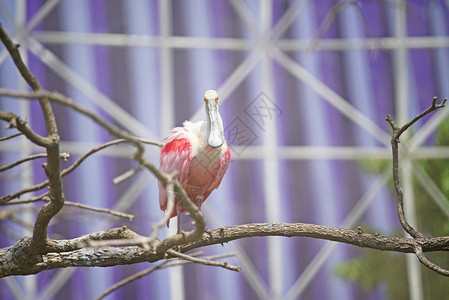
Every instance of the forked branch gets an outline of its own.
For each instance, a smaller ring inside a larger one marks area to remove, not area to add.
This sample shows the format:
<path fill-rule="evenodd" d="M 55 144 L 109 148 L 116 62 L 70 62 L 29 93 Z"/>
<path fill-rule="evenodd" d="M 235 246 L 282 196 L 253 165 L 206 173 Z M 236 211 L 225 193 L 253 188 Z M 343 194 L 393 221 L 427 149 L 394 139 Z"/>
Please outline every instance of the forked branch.
<path fill-rule="evenodd" d="M 421 262 L 427 267 L 442 275 L 449 276 L 449 271 L 442 268 L 432 263 L 425 257 L 420 244 L 419 243 L 424 237 L 422 233 L 413 228 L 406 219 L 404 208 L 404 195 L 400 184 L 399 175 L 399 150 L 400 136 L 411 126 L 417 121 L 428 114 L 440 108 L 444 107 L 448 98 L 444 98 L 441 103 L 437 103 L 437 97 L 433 97 L 432 105 L 401 127 L 396 124 L 390 115 L 387 115 L 386 121 L 388 121 L 393 131 L 391 140 L 392 150 L 393 172 L 394 187 L 397 195 L 397 211 L 401 225 L 405 231 L 417 241 L 414 251 Z"/>

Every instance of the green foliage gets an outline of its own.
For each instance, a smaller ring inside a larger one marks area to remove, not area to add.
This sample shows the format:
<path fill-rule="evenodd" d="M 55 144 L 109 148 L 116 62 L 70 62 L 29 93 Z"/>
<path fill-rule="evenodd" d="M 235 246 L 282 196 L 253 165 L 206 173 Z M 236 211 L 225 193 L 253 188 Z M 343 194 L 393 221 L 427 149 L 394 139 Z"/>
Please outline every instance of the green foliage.
<path fill-rule="evenodd" d="M 352 282 L 355 282 L 362 286 L 366 291 L 372 290 L 380 284 L 385 283 L 390 299 L 409 299 L 407 277 L 405 276 L 405 256 L 401 254 L 394 254 L 387 252 L 382 252 L 370 249 L 364 249 L 359 257 L 353 259 L 348 262 L 338 265 L 335 271 L 336 275 Z"/>
<path fill-rule="evenodd" d="M 361 249 L 359 256 L 337 266 L 335 272 L 337 276 L 360 285 L 366 290 L 371 290 L 380 284 L 386 284 L 389 299 L 409 299 L 408 290 L 406 255 L 367 249 Z M 418 229 L 426 235 L 438 236 L 449 235 L 449 219 L 434 202 L 419 181 L 415 180 L 414 189 L 418 225 Z M 413 168 L 422 168 L 445 195 L 447 200 L 449 197 L 449 159 L 420 160 Z M 444 299 L 449 300 L 449 278 L 439 275 L 421 265 L 424 299 Z M 370 173 L 379 173 L 386 167 L 389 162 L 384 160 L 376 159 L 360 163 L 360 167 Z M 449 119 L 439 126 L 436 138 L 436 146 L 449 146 Z M 449 269 L 449 258 L 447 253 L 426 253 L 430 260 L 444 267 Z"/>
<path fill-rule="evenodd" d="M 364 170 L 370 173 L 374 174 L 378 174 L 382 172 L 385 168 L 389 166 L 390 162 L 390 160 L 373 158 L 374 159 L 369 159 L 360 161 L 358 162 L 358 166 Z"/>

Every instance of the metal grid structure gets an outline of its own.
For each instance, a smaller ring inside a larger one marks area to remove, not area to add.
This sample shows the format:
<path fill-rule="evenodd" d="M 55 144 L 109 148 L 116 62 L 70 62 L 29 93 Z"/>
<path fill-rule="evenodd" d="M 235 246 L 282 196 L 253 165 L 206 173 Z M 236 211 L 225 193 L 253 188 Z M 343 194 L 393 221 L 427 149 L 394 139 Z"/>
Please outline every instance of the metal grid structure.
<path fill-rule="evenodd" d="M 248 52 L 246 56 L 217 89 L 222 101 L 232 101 L 231 95 L 258 66 L 262 72 L 254 79 L 269 99 L 276 99 L 274 68 L 282 68 L 313 91 L 308 96 L 322 99 L 326 105 L 332 107 L 376 140 L 353 146 L 323 146 L 279 145 L 278 125 L 274 119 L 261 132 L 261 145 L 234 145 L 233 149 L 240 154 L 233 157 L 237 162 L 261 160 L 265 222 L 282 222 L 282 194 L 280 161 L 306 161 L 325 160 L 348 161 L 373 158 L 390 158 L 389 131 L 381 127 L 363 112 L 364 108 L 356 107 L 315 75 L 313 61 L 300 62 L 290 54 L 326 51 L 351 51 L 352 59 L 357 60 L 358 50 L 389 51 L 393 52 L 394 93 L 396 118 L 400 125 L 411 116 L 410 100 L 409 71 L 408 53 L 413 49 L 435 49 L 440 52 L 441 70 L 449 70 L 446 50 L 449 46 L 449 38 L 441 20 L 444 16 L 438 5 L 445 5 L 446 11 L 449 3 L 429 4 L 434 6 L 431 10 L 439 36 L 407 36 L 407 10 L 403 9 L 404 1 L 396 1 L 399 8 L 393 9 L 390 17 L 395 23 L 393 37 L 372 37 L 360 36 L 360 30 L 350 24 L 341 30 L 348 37 L 314 40 L 313 30 L 303 32 L 304 39 L 291 39 L 282 37 L 291 24 L 298 21 L 298 15 L 302 14 L 301 23 L 305 29 L 309 26 L 307 18 L 312 15 L 309 1 L 281 1 L 288 6 L 279 20 L 274 20 L 273 1 L 249 1 L 231 0 L 230 4 L 246 26 L 251 38 L 223 38 L 173 35 L 173 1 L 160 0 L 157 4 L 159 19 L 159 35 L 113 33 L 75 32 L 35 30 L 64 0 L 46 0 L 32 16 L 27 16 L 29 1 L 16 1 L 0 0 L 0 20 L 13 34 L 13 38 L 21 44 L 21 50 L 26 62 L 29 51 L 47 68 L 72 85 L 92 103 L 107 112 L 109 118 L 134 134 L 151 139 L 158 139 L 176 125 L 175 107 L 176 103 L 174 88 L 175 83 L 174 52 L 181 49 L 201 49 Z M 152 131 L 72 67 L 73 63 L 61 60 L 50 48 L 54 45 L 88 45 L 110 47 L 133 47 L 157 49 L 159 53 L 160 87 L 160 113 L 162 117 L 158 133 Z M 225 249 L 237 253 L 238 264 L 242 266 L 244 278 L 256 297 L 262 299 L 298 299 L 336 249 L 337 244 L 329 242 L 325 243 L 293 283 L 286 287 L 286 273 L 282 259 L 285 247 L 281 238 L 267 238 L 266 260 L 269 277 L 264 279 L 239 243 L 230 243 Z M 432 186 L 428 193 L 449 217 L 449 204 L 427 174 L 414 166 L 414 160 L 421 159 L 449 158 L 448 148 L 422 145 L 447 116 L 449 110 L 440 110 L 406 141 L 407 154 L 402 157 L 403 181 L 408 219 L 416 223 L 413 198 L 413 172 L 424 186 Z M 2 287 L 8 286 L 16 299 L 48 299 L 54 297 L 72 276 L 75 269 L 56 271 L 44 287 L 40 288 L 38 276 L 4 279 Z M 365 183 L 365 192 L 338 226 L 350 228 L 357 224 L 379 192 L 384 189 L 391 175 L 386 169 L 376 180 Z M 419 264 L 414 256 L 408 256 L 407 263 L 411 300 L 423 299 Z M 125 209 L 131 205 L 149 183 L 148 175 L 138 177 L 117 202 L 114 208 Z M 174 268 L 169 271 L 170 299 L 185 299 L 183 268 Z M 12 142 L 0 146 L 0 151 L 9 155 L 20 149 L 20 155 L 24 157 L 37 150 L 25 142 Z M 62 141 L 62 148 L 75 155 L 84 153 L 93 143 L 73 141 Z M 206 217 L 213 228 L 223 224 L 209 205 L 204 207 Z M 357 11 L 349 6 L 340 13 L 354 24 L 358 22 Z M 19 106 L 21 116 L 30 115 L 30 103 L 25 101 Z M 29 186 L 32 168 L 24 169 L 22 183 Z M 0 72 L 9 56 L 3 47 L 0 51 Z M 122 157 L 127 153 L 119 150 L 104 155 Z M 189 118 L 194 121 L 201 119 L 201 109 Z M 363 72 L 362 63 L 355 66 L 353 72 Z M 442 71 L 441 81 L 448 83 L 447 72 Z M 84 3 L 84 13 L 89 12 L 89 1 L 79 1 Z M 22 81 L 18 80 L 17 89 L 27 90 Z M 323 132 L 315 135 L 324 139 L 330 133 Z M 24 217 L 31 222 L 34 215 L 29 214 Z M 355 97 L 365 96 L 355 89 Z M 154 148 L 149 154 L 158 157 Z M 446 86 L 440 92 L 448 91 Z"/>

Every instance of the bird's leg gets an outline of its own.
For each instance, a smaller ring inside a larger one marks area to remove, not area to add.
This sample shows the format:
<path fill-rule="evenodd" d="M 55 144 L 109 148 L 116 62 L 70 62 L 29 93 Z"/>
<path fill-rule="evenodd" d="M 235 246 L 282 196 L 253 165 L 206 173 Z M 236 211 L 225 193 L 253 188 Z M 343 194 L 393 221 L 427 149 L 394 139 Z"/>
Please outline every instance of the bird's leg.
<path fill-rule="evenodd" d="M 181 232 L 181 213 L 180 209 L 177 208 L 177 234 L 180 234 Z M 181 245 L 178 245 L 177 250 L 179 252 L 181 252 Z"/>

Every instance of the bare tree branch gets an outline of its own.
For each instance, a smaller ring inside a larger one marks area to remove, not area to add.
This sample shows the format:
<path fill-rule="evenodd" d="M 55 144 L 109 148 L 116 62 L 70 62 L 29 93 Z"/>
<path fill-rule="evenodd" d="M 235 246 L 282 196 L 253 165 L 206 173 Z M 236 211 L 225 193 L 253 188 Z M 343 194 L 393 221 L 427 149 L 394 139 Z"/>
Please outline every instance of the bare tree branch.
<path fill-rule="evenodd" d="M 449 270 L 442 268 L 439 266 L 433 263 L 425 257 L 425 256 L 420 245 L 416 245 L 415 249 L 415 253 L 422 264 L 439 274 L 445 276 L 449 276 Z"/>
<path fill-rule="evenodd" d="M 41 201 L 46 201 L 42 199 L 45 197 L 47 197 L 49 192 L 46 192 L 38 196 L 19 200 L 6 202 L 4 203 L 0 203 L 0 205 L 15 205 L 31 203 Z"/>
<path fill-rule="evenodd" d="M 405 231 L 415 238 L 420 238 L 424 236 L 421 233 L 415 230 L 407 221 L 405 217 L 403 205 L 403 199 L 404 197 L 402 189 L 400 185 L 399 176 L 399 152 L 398 148 L 399 143 L 399 139 L 402 133 L 406 131 L 409 127 L 424 116 L 437 109 L 444 107 L 447 98 L 443 99 L 443 100 L 440 104 L 436 104 L 437 98 L 438 97 L 434 97 L 431 106 L 415 117 L 412 120 L 401 127 L 398 127 L 390 115 L 387 115 L 386 121 L 388 121 L 393 131 L 391 142 L 392 147 L 393 173 L 394 185 L 397 196 L 397 209 L 400 222 Z"/>
<path fill-rule="evenodd" d="M 64 198 L 62 191 L 62 186 L 60 174 L 59 147 L 59 136 L 54 114 L 48 98 L 41 95 L 38 99 L 45 121 L 47 136 L 42 139 L 37 139 L 45 146 L 47 153 L 47 162 L 44 167 L 46 174 L 49 179 L 49 185 L 50 189 L 49 194 L 51 201 L 43 206 L 39 212 L 34 226 L 32 239 L 28 251 L 44 253 L 47 239 L 47 231 L 48 225 L 53 216 L 57 214 L 63 206 Z M 10 54 L 17 68 L 22 76 L 25 80 L 35 92 L 43 89 L 35 76 L 33 75 L 23 61 L 18 50 L 19 45 L 12 42 L 0 22 L 0 38 Z M 37 134 L 32 137 L 36 138 Z"/>
<path fill-rule="evenodd" d="M 27 239 L 22 239 L 13 246 L 0 250 L 0 277 L 15 275 L 25 275 L 34 274 L 46 270 L 58 268 L 83 266 L 84 267 L 103 267 L 138 263 L 147 261 L 154 262 L 166 259 L 166 252 L 137 246 L 86 248 L 90 240 L 101 241 L 124 239 L 136 239 L 139 235 L 125 227 L 121 227 L 95 233 L 71 240 L 51 240 L 48 245 L 49 253 L 41 256 L 40 262 L 33 264 L 27 265 L 12 259 L 12 253 L 27 243 Z M 181 245 L 181 252 L 216 244 L 221 244 L 242 238 L 266 236 L 308 237 L 334 241 L 377 250 L 410 253 L 415 253 L 417 239 L 385 236 L 375 233 L 365 233 L 355 230 L 336 228 L 320 225 L 297 223 L 256 223 L 235 226 L 221 227 L 208 233 L 203 233 L 200 238 L 190 243 Z M 418 240 L 423 252 L 436 251 L 449 251 L 449 237 L 425 237 Z"/>
<path fill-rule="evenodd" d="M 66 200 L 64 204 L 65 206 L 69 206 L 76 207 L 81 209 L 88 210 L 96 212 L 105 213 L 118 217 L 124 218 L 130 220 L 131 222 L 134 218 L 134 215 L 116 211 L 109 209 L 99 208 L 92 206 L 80 203 L 68 201 Z"/>
<path fill-rule="evenodd" d="M 16 128 L 31 141 L 46 148 L 47 163 L 43 164 L 48 180 L 39 184 L 0 198 L 0 204 L 17 204 L 44 200 L 48 202 L 39 211 L 33 230 L 33 236 L 23 238 L 10 247 L 0 249 L 0 277 L 15 275 L 26 275 L 38 273 L 44 270 L 69 267 L 103 267 L 165 260 L 162 264 L 151 268 L 135 275 L 133 280 L 157 269 L 175 264 L 165 259 L 177 257 L 194 262 L 239 271 L 239 267 L 231 266 L 224 262 L 215 262 L 205 258 L 200 259 L 183 253 L 190 250 L 210 245 L 221 244 L 243 238 L 260 236 L 311 237 L 380 250 L 410 253 L 415 253 L 423 265 L 445 276 L 449 276 L 449 271 L 431 262 L 424 256 L 424 252 L 435 251 L 449 251 L 449 236 L 439 237 L 425 237 L 408 223 L 405 217 L 403 205 L 403 194 L 399 180 L 399 138 L 413 123 L 431 112 L 444 106 L 446 98 L 439 104 L 433 99 L 431 106 L 402 127 L 398 127 L 389 114 L 386 118 L 393 130 L 392 139 L 394 185 L 398 199 L 397 210 L 402 227 L 413 238 L 392 237 L 355 230 L 300 223 L 262 223 L 223 227 L 205 233 L 205 220 L 202 213 L 187 195 L 184 189 L 172 174 L 165 174 L 143 156 L 144 148 L 143 144 L 150 144 L 162 147 L 161 143 L 141 139 L 107 122 L 95 113 L 80 106 L 71 99 L 59 93 L 45 91 L 21 59 L 17 44 L 12 42 L 0 23 L 0 38 L 8 50 L 18 70 L 34 91 L 30 93 L 17 92 L 0 88 L 0 95 L 28 99 L 38 99 L 44 116 L 47 131 L 45 137 L 37 134 L 22 120 L 13 113 L 0 111 L 0 119 L 9 123 L 9 127 Z M 143 236 L 125 227 L 110 229 L 67 240 L 53 240 L 47 237 L 48 222 L 60 211 L 64 204 L 99 212 L 103 212 L 132 219 L 132 215 L 66 201 L 63 194 L 61 178 L 74 170 L 91 155 L 110 146 L 125 142 L 133 144 L 136 150 L 132 157 L 138 164 L 137 168 L 119 176 L 116 180 L 123 181 L 142 168 L 152 173 L 169 192 L 169 208 L 173 209 L 175 197 L 193 219 L 194 229 L 171 236 L 161 241 L 157 239 L 159 228 L 166 223 L 171 214 L 165 214 L 163 218 L 153 226 L 153 234 L 149 237 Z M 119 139 L 104 144 L 92 149 L 83 155 L 68 168 L 60 172 L 59 135 L 50 101 L 58 103 L 85 115 Z M 28 192 L 36 191 L 49 185 L 49 191 L 37 197 L 22 200 L 10 201 Z M 21 159 L 12 167 L 6 166 L 3 170 L 11 168 L 36 157 Z M 16 134 L 0 140 L 4 140 L 20 135 Z M 345 5 L 336 8 L 338 13 Z M 332 21 L 335 17 L 331 15 L 328 22 Z M 112 291 L 115 286 L 104 293 Z"/>
<path fill-rule="evenodd" d="M 414 248 L 414 252 L 422 264 L 440 274 L 445 276 L 449 276 L 449 271 L 442 268 L 431 262 L 425 257 L 421 246 L 421 242 L 424 237 L 422 233 L 416 230 L 407 222 L 404 211 L 403 202 L 403 194 L 399 179 L 399 153 L 398 148 L 400 136 L 412 125 L 417 121 L 426 115 L 440 108 L 444 107 L 448 98 L 444 98 L 441 103 L 437 104 L 437 97 L 433 97 L 431 106 L 425 110 L 401 127 L 397 126 L 391 116 L 387 115 L 386 121 L 388 121 L 393 131 L 391 142 L 392 147 L 393 175 L 394 185 L 397 197 L 397 210 L 400 222 L 405 231 L 416 240 L 417 243 Z"/>
<path fill-rule="evenodd" d="M 84 108 L 71 99 L 57 92 L 50 92 L 42 90 L 36 91 L 32 93 L 20 92 L 12 91 L 4 88 L 0 88 L 0 95 L 12 97 L 16 98 L 33 99 L 38 99 L 44 97 L 52 101 L 71 108 L 80 113 L 88 117 L 96 123 L 107 130 L 111 134 L 119 138 L 125 139 L 136 146 L 138 153 L 135 155 L 141 155 L 144 151 L 143 147 L 140 143 L 140 139 L 117 127 L 109 123 L 94 112 Z"/>
<path fill-rule="evenodd" d="M 112 180 L 113 184 L 117 185 L 118 184 L 128 179 L 136 174 L 142 170 L 142 166 L 138 166 L 138 167 L 127 171 L 124 173 L 116 177 Z"/>
<path fill-rule="evenodd" d="M 49 146 L 49 142 L 48 139 L 41 136 L 34 132 L 31 128 L 27 126 L 25 121 L 22 120 L 12 112 L 5 112 L 0 110 L 0 120 L 2 120 L 8 122 L 9 124 L 8 128 L 16 128 L 31 141 L 37 145 L 40 146 L 45 147 Z"/>
<path fill-rule="evenodd" d="M 38 154 L 23 158 L 16 161 L 8 165 L 7 165 L 0 167 L 0 172 L 7 171 L 5 170 L 11 169 L 18 165 L 28 161 L 37 159 L 42 158 L 46 158 L 48 154 L 44 153 L 40 153 L 42 154 Z M 69 154 L 64 152 L 65 153 L 60 153 L 60 158 L 64 160 L 65 161 L 67 161 L 70 155 Z"/>
<path fill-rule="evenodd" d="M 135 144 L 138 149 L 133 158 L 155 175 L 165 187 L 170 181 L 170 176 L 164 174 L 152 163 L 143 157 L 143 146 L 139 143 L 140 139 L 135 137 L 124 131 L 108 123 L 93 112 L 83 108 L 69 98 L 55 92 L 39 91 L 31 94 L 26 93 L 16 92 L 4 89 L 0 89 L 0 95 L 10 96 L 11 97 L 32 99 L 34 98 L 45 97 L 60 104 L 70 107 L 79 112 L 87 116 L 114 135 Z M 179 234 L 168 238 L 163 241 L 158 243 L 157 247 L 161 247 L 164 251 L 175 246 L 194 240 L 200 236 L 204 230 L 205 226 L 205 221 L 201 212 L 191 201 L 180 184 L 175 179 L 174 188 L 177 199 L 180 199 L 180 203 L 184 206 L 194 220 L 195 228 L 190 232 Z M 13 197 L 18 197 L 16 193 L 0 199 L 0 203 L 9 201 Z M 39 190 L 45 184 L 39 185 Z M 31 188 L 38 190 L 36 186 Z"/>
<path fill-rule="evenodd" d="M 134 144 L 138 148 L 133 158 L 157 177 L 160 182 L 165 186 L 171 182 L 170 176 L 159 171 L 157 167 L 149 161 L 143 157 L 143 147 L 140 143 L 139 139 L 120 129 L 108 123 L 94 113 L 80 106 L 72 100 L 58 93 L 53 92 L 39 91 L 32 94 L 15 92 L 3 89 L 0 89 L 0 95 L 22 98 L 32 99 L 38 97 L 45 97 L 60 104 L 68 106 L 79 112 L 88 116 L 95 122 L 106 129 L 112 134 L 118 137 L 125 139 Z M 191 242 L 199 238 L 204 231 L 205 225 L 205 220 L 200 210 L 193 204 L 180 184 L 174 179 L 174 190 L 176 197 L 179 201 L 186 209 L 190 215 L 194 220 L 195 227 L 192 231 L 179 234 L 169 237 L 162 241 L 157 241 L 154 246 L 160 251 L 163 252 L 173 247 L 186 243 Z M 0 199 L 0 202 L 10 200 Z M 7 196 L 10 198 L 17 195 L 13 195 Z M 42 187 L 43 183 L 38 187 Z"/>
<path fill-rule="evenodd" d="M 69 206 L 76 207 L 81 209 L 88 210 L 96 212 L 111 214 L 111 215 L 123 218 L 125 218 L 131 221 L 134 219 L 134 215 L 116 211 L 109 209 L 99 208 L 84 204 L 68 201 L 67 200 L 64 202 L 64 206 Z M 31 198 L 13 201 L 8 202 L 0 205 L 15 205 L 32 203 L 40 201 L 44 201 L 49 202 L 50 200 L 48 197 L 48 192 L 36 197 L 31 197 Z"/>
<path fill-rule="evenodd" d="M 125 139 L 118 139 L 103 144 L 97 147 L 93 148 L 81 156 L 69 167 L 61 171 L 60 176 L 63 177 L 69 174 L 75 170 L 80 164 L 90 156 L 99 151 L 111 146 L 123 143 L 130 142 Z M 8 202 L 13 199 L 17 198 L 24 194 L 42 189 L 49 185 L 49 180 L 48 180 L 36 185 L 22 189 L 16 192 L 0 198 L 0 205 Z"/>
<path fill-rule="evenodd" d="M 240 272 L 240 267 L 232 266 L 230 265 L 226 262 L 217 262 L 210 260 L 198 258 L 178 252 L 172 249 L 168 249 L 166 253 L 171 255 L 177 257 L 196 263 L 211 266 L 215 266 L 220 267 L 234 271 Z"/>
<path fill-rule="evenodd" d="M 12 134 L 12 135 L 1 138 L 0 137 L 0 142 L 8 140 L 22 135 L 22 133 L 20 132 L 18 133 Z"/>
<path fill-rule="evenodd" d="M 167 260 L 157 265 L 144 270 L 130 276 L 120 281 L 109 288 L 98 297 L 94 300 L 100 300 L 114 291 L 134 281 L 155 271 L 160 269 L 174 266 L 178 266 L 186 264 L 191 263 L 191 261 L 184 260 L 180 260 L 174 261 Z M 236 255 L 231 253 L 231 254 L 216 255 L 212 256 L 202 257 L 202 259 L 209 260 L 213 260 L 232 256 Z M 196 256 L 197 253 L 188 254 L 192 257 Z"/>

